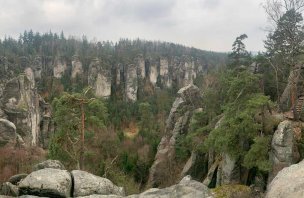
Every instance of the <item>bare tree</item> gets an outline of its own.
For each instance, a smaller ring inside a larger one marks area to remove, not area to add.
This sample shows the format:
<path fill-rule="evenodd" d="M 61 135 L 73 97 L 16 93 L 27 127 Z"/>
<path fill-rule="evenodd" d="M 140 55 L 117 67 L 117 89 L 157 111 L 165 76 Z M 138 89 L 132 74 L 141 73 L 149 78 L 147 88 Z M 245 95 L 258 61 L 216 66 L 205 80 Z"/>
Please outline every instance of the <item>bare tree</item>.
<path fill-rule="evenodd" d="M 263 5 L 263 7 L 268 16 L 269 20 L 275 25 L 277 24 L 279 20 L 283 15 L 286 11 L 293 9 L 297 12 L 301 13 L 304 9 L 304 0 L 266 0 L 266 1 Z"/>
<path fill-rule="evenodd" d="M 265 46 L 267 50 L 268 57 L 268 61 L 274 70 L 276 77 L 276 82 L 278 98 L 278 101 L 283 109 L 288 110 L 284 107 L 290 107 L 295 108 L 298 95 L 297 91 L 298 89 L 299 76 L 302 71 L 301 63 L 299 61 L 299 55 L 303 53 L 303 44 L 304 39 L 303 24 L 303 18 L 301 12 L 304 11 L 304 0 L 267 0 L 263 6 L 273 27 L 269 32 L 268 38 L 265 42 Z M 279 84 L 278 71 L 284 71 L 280 78 L 283 82 L 287 81 L 286 86 L 281 94 L 279 90 L 278 82 Z M 285 76 L 288 72 L 290 76 Z"/>

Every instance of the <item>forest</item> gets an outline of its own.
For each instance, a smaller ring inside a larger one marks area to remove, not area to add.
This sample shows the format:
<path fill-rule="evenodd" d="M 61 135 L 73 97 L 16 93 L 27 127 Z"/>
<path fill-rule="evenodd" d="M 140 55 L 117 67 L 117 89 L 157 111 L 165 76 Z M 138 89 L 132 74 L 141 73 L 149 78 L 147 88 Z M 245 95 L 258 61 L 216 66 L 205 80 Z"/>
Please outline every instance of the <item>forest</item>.
<path fill-rule="evenodd" d="M 285 0 L 281 5 L 269 0 L 263 5 L 273 27 L 268 33 L 264 43 L 265 51 L 254 55 L 246 48 L 247 33 L 240 33 L 231 45 L 231 51 L 226 53 L 207 51 L 168 42 L 122 39 L 117 42 L 89 40 L 86 36 L 78 38 L 61 33 L 24 31 L 17 39 L 8 36 L 0 41 L 0 183 L 7 181 L 13 175 L 30 172 L 32 165 L 47 159 L 58 160 L 69 170 L 83 170 L 110 180 L 116 185 L 124 187 L 127 195 L 140 193 L 152 187 L 164 188 L 176 184 L 182 176 L 188 175 L 205 185 L 218 195 L 237 191 L 244 192 L 252 187 L 259 193 L 252 197 L 263 197 L 270 183 L 283 168 L 288 167 L 301 161 L 304 157 L 304 143 L 302 135 L 304 128 L 304 94 L 303 90 L 304 32 L 302 12 L 304 5 L 304 1 Z M 14 124 L 16 136 L 12 142 L 9 138 L 9 133 L 4 120 Z M 31 124 L 23 123 L 27 119 Z M 236 197 L 248 197 L 242 194 Z M 60 72 L 55 75 L 55 70 Z"/>

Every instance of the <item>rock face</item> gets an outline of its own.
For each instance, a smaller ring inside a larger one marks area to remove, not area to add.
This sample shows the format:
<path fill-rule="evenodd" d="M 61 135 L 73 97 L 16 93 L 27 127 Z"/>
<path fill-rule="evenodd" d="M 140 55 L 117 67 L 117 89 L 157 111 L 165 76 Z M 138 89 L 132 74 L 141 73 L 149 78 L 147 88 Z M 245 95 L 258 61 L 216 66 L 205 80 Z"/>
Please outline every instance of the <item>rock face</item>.
<path fill-rule="evenodd" d="M 137 78 L 137 69 L 135 65 L 128 65 L 126 68 L 126 74 L 125 80 L 126 78 L 125 89 L 125 93 L 127 101 L 131 101 L 133 102 L 137 100 L 137 91 L 138 87 Z"/>
<path fill-rule="evenodd" d="M 239 164 L 237 164 L 237 162 L 227 154 L 223 154 L 222 157 L 223 158 L 218 168 L 217 175 L 217 179 L 216 186 L 219 186 L 229 184 L 239 184 L 240 182 L 240 178 L 241 172 Z"/>
<path fill-rule="evenodd" d="M 61 79 L 62 77 L 65 73 L 67 69 L 67 65 L 65 61 L 59 58 L 56 58 L 54 64 L 53 72 L 53 76 L 58 79 Z"/>
<path fill-rule="evenodd" d="M 116 186 L 109 180 L 105 178 L 102 178 L 86 172 L 84 171 L 77 170 L 73 170 L 71 173 L 73 177 L 74 182 L 74 186 L 73 195 L 76 197 L 82 196 L 86 196 L 94 194 L 108 195 L 110 194 L 123 196 L 124 194 L 124 189 L 121 187 Z"/>
<path fill-rule="evenodd" d="M 18 187 L 9 182 L 6 182 L 2 184 L 0 190 L 0 198 L 2 193 L 3 196 L 4 195 L 16 197 L 19 195 L 19 191 Z"/>
<path fill-rule="evenodd" d="M 208 168 L 207 165 L 208 159 L 207 155 L 201 154 L 199 154 L 193 151 L 190 157 L 183 168 L 182 172 L 181 173 L 181 178 L 186 177 L 184 176 L 189 175 L 193 177 L 198 181 L 203 179 L 207 173 L 208 172 Z"/>
<path fill-rule="evenodd" d="M 30 81 L 27 75 L 20 75 L 17 77 L 13 78 L 6 83 L 3 93 L 0 97 L 0 118 L 6 119 L 7 123 L 12 122 L 9 124 L 4 125 L 10 127 L 12 131 L 15 127 L 15 130 L 16 135 L 21 142 L 26 146 L 41 146 L 47 149 L 48 138 L 50 137 L 50 133 L 52 129 L 51 124 L 51 110 L 50 105 L 44 102 L 44 101 L 37 92 L 37 90 L 34 84 L 35 82 L 34 76 L 32 76 Z M 1 127 L 4 127 L 3 119 Z M 30 67 L 28 71 L 32 71 Z M 30 75 L 34 75 L 32 72 Z M 3 128 L 3 134 L 5 131 Z M 7 127 L 6 131 L 9 129 Z M 0 134 L 1 137 L 1 131 Z"/>
<path fill-rule="evenodd" d="M 78 76 L 81 76 L 83 73 L 83 67 L 81 62 L 80 61 L 79 57 L 76 55 L 74 55 L 72 59 L 72 71 L 71 78 L 74 79 Z"/>
<path fill-rule="evenodd" d="M 269 176 L 269 184 L 276 175 L 277 173 L 285 167 L 287 167 L 295 163 L 299 160 L 299 155 L 296 147 L 294 138 L 294 134 L 291 121 L 285 120 L 279 124 L 278 128 L 274 133 L 271 145 L 270 160 L 272 164 L 272 169 Z"/>
<path fill-rule="evenodd" d="M 179 183 L 170 187 L 165 188 L 161 189 L 153 188 L 146 191 L 141 194 L 128 196 L 128 198 L 169 198 L 173 197 L 186 198 L 213 198 L 209 190 L 206 186 L 199 182 L 190 179 L 192 178 L 188 176 L 188 177 L 183 178 Z"/>
<path fill-rule="evenodd" d="M 183 179 L 177 184 L 166 188 L 161 189 L 155 188 L 149 189 L 146 191 L 140 194 L 126 196 L 126 198 L 213 198 L 213 195 L 212 195 L 207 187 L 201 183 L 190 179 L 192 178 L 188 176 Z M 85 196 L 83 197 L 90 198 L 121 198 L 124 196 L 112 195 L 98 195 L 94 194 L 96 195 Z"/>
<path fill-rule="evenodd" d="M 64 166 L 60 161 L 56 160 L 49 160 L 36 164 L 33 168 L 34 172 L 35 171 L 47 168 L 57 169 L 61 170 L 65 170 L 65 167 Z"/>
<path fill-rule="evenodd" d="M 102 97 L 106 98 L 110 97 L 111 93 L 111 78 L 110 69 L 105 67 L 107 66 L 105 65 L 101 65 L 100 61 L 98 59 L 94 59 L 90 65 L 89 68 L 88 81 L 89 87 L 90 85 L 93 89 L 97 97 Z"/>
<path fill-rule="evenodd" d="M 304 161 L 302 161 L 298 164 L 295 164 L 285 168 L 279 172 L 269 185 L 267 191 L 266 198 L 288 198 L 286 197 L 295 198 L 300 198 L 304 197 L 304 187 L 303 189 L 304 183 Z"/>
<path fill-rule="evenodd" d="M 180 135 L 187 133 L 190 117 L 191 119 L 192 114 L 195 109 L 199 108 L 201 100 L 201 95 L 199 89 L 191 84 L 183 88 L 178 91 L 178 96 L 173 104 L 168 118 L 166 122 L 166 132 L 165 136 L 161 139 L 154 162 L 150 170 L 148 185 L 154 187 L 158 186 L 167 179 L 168 179 L 170 170 L 167 170 L 168 167 L 173 167 L 169 165 L 174 161 L 175 153 L 175 144 Z"/>
<path fill-rule="evenodd" d="M 3 146 L 7 144 L 8 143 L 15 143 L 17 136 L 16 129 L 15 125 L 11 122 L 5 119 L 0 119 L 0 146 Z"/>
<path fill-rule="evenodd" d="M 3 95 L 2 100 L 3 107 L 2 108 L 7 115 L 9 120 L 15 124 L 17 131 L 22 137 L 28 145 L 33 145 L 33 146 L 38 144 L 40 122 L 41 120 L 39 105 L 40 96 L 38 95 L 31 82 L 26 76 L 22 75 L 14 78 L 7 83 L 5 87 Z"/>
<path fill-rule="evenodd" d="M 71 176 L 69 172 L 65 170 L 54 169 L 50 168 L 45 168 L 47 169 L 43 169 L 33 172 L 20 182 L 19 187 L 19 191 L 20 195 L 34 195 L 50 197 L 71 197 L 72 180 Z"/>

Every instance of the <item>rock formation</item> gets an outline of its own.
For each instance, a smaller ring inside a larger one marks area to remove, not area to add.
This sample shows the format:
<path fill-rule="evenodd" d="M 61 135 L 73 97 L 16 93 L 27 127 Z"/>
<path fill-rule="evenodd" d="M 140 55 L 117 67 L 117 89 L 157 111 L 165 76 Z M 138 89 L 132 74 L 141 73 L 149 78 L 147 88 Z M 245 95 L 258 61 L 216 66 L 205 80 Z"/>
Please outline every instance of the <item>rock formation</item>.
<path fill-rule="evenodd" d="M 14 144 L 16 140 L 17 136 L 16 130 L 16 126 L 11 122 L 5 119 L 1 119 L 0 117 L 0 146 L 3 146 L 9 143 L 13 143 Z"/>
<path fill-rule="evenodd" d="M 81 62 L 80 61 L 79 56 L 75 55 L 72 58 L 72 69 L 71 78 L 74 79 L 78 76 L 82 76 L 83 74 L 83 67 Z"/>
<path fill-rule="evenodd" d="M 25 197 L 31 198 L 36 197 L 74 197 L 111 198 L 121 198 L 125 197 L 130 198 L 160 198 L 158 197 L 167 198 L 175 197 L 186 198 L 213 198 L 213 197 L 208 188 L 208 187 L 199 182 L 192 180 L 190 176 L 184 177 L 178 184 L 162 189 L 152 188 L 140 194 L 125 196 L 123 188 L 115 185 L 108 179 L 96 176 L 86 172 L 85 171 L 75 170 L 70 173 L 68 171 L 54 168 L 46 168 L 34 171 L 28 175 L 20 175 L 12 176 L 15 178 L 13 183 L 9 182 L 3 183 L 0 189 L 0 195 Z M 61 162 L 49 160 L 50 161 L 39 163 L 42 164 L 57 164 Z"/>
<path fill-rule="evenodd" d="M 130 64 L 132 65 L 127 65 L 126 69 L 124 70 L 126 71 L 125 78 L 126 79 L 125 86 L 125 90 L 126 100 L 129 101 L 133 101 L 133 102 L 137 100 L 137 91 L 138 87 L 137 76 L 137 70 L 136 65 Z"/>
<path fill-rule="evenodd" d="M 67 65 L 66 61 L 61 58 L 56 57 L 54 63 L 53 72 L 53 76 L 58 79 L 61 79 L 62 77 L 65 73 L 67 69 Z"/>
<path fill-rule="evenodd" d="M 42 146 L 47 147 L 46 143 L 49 136 L 50 124 L 50 110 L 47 103 L 44 102 L 41 98 L 32 82 L 30 81 L 26 75 L 20 75 L 14 78 L 7 82 L 3 91 L 3 94 L 0 99 L 1 109 L 1 118 L 7 119 L 6 123 L 10 122 L 13 123 L 9 125 L 12 130 L 15 126 L 15 132 L 17 136 L 20 135 L 24 141 L 26 145 L 31 146 L 38 146 L 42 144 Z M 5 134 L 4 130 L 0 132 L 0 136 Z"/>
<path fill-rule="evenodd" d="M 8 119 L 16 125 L 17 133 L 21 135 L 28 144 L 29 145 L 37 145 L 39 136 L 39 130 L 41 118 L 39 110 L 39 104 L 40 96 L 38 95 L 31 82 L 25 75 L 21 75 L 15 78 L 14 78 L 7 83 L 5 87 L 3 95 L 1 100 L 3 105 L 2 109 L 8 117 Z"/>
<path fill-rule="evenodd" d="M 69 172 L 65 170 L 54 169 L 50 168 L 45 168 L 47 169 L 43 169 L 33 172 L 23 179 L 18 186 L 19 190 L 19 195 L 32 195 L 52 197 L 68 197 L 72 196 L 71 192 L 72 186 L 72 180 L 71 176 Z"/>
<path fill-rule="evenodd" d="M 88 85 L 92 87 L 97 97 L 102 97 L 106 98 L 110 97 L 111 93 L 111 78 L 110 69 L 105 66 L 107 65 L 103 65 L 96 57 L 91 63 L 89 67 L 88 80 Z"/>
<path fill-rule="evenodd" d="M 201 95 L 199 89 L 191 84 L 183 88 L 178 91 L 178 96 L 173 104 L 168 118 L 166 122 L 166 132 L 165 136 L 161 139 L 153 165 L 150 169 L 149 180 L 149 186 L 158 186 L 167 179 L 171 170 L 166 170 L 174 165 L 170 163 L 174 162 L 175 152 L 175 144 L 180 135 L 187 133 L 189 122 L 190 119 L 194 110 L 200 107 Z"/>
<path fill-rule="evenodd" d="M 277 173 L 285 167 L 287 167 L 295 163 L 299 160 L 299 156 L 297 148 L 295 143 L 294 134 L 292 123 L 291 121 L 285 120 L 279 124 L 278 128 L 275 132 L 272 139 L 270 157 L 270 161 L 272 164 L 272 169 L 269 176 L 269 183 L 275 177 Z"/>
<path fill-rule="evenodd" d="M 118 187 L 115 185 L 109 180 L 105 178 L 102 178 L 86 172 L 84 171 L 77 170 L 73 170 L 71 173 L 73 177 L 74 185 L 73 196 L 77 197 L 84 196 L 88 196 L 93 194 L 108 195 L 112 194 L 117 195 L 123 196 L 125 193 L 123 188 L 122 187 Z"/>
<path fill-rule="evenodd" d="M 292 165 L 281 170 L 268 186 L 267 192 L 266 194 L 266 198 L 288 198 L 286 197 L 295 198 L 300 198 L 304 197 L 304 187 L 303 189 L 304 183 L 304 161 L 301 161 L 300 163 Z"/>

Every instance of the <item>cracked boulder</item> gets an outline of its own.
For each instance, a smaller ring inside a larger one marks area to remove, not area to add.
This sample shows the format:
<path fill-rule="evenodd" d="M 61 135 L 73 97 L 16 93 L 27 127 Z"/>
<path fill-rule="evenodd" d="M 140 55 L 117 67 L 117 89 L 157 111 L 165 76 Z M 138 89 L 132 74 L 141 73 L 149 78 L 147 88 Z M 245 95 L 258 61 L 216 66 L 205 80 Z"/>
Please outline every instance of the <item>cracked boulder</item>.
<path fill-rule="evenodd" d="M 47 168 L 36 171 L 35 171 L 30 174 L 24 179 L 20 182 L 19 187 L 19 194 L 22 195 L 32 195 L 50 197 L 71 197 L 72 193 L 71 191 L 72 189 L 72 180 L 71 175 L 68 171 L 50 168 Z"/>

